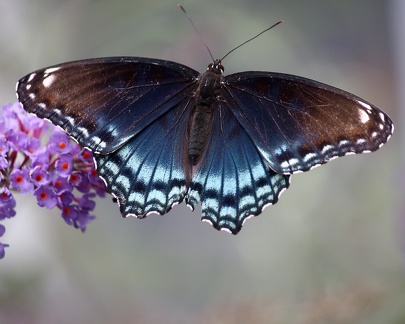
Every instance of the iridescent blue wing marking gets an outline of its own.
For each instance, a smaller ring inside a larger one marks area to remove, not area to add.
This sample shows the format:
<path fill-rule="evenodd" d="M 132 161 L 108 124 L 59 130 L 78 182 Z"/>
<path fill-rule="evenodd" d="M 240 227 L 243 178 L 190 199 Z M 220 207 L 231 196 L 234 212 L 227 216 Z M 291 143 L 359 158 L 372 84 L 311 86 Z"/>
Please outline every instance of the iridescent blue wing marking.
<path fill-rule="evenodd" d="M 184 100 L 157 119 L 116 151 L 106 155 L 96 154 L 95 158 L 98 170 L 105 180 L 109 189 L 118 199 L 121 213 L 126 216 L 133 215 L 142 218 L 153 212 L 163 214 L 169 211 L 173 205 L 182 202 L 187 190 L 187 181 L 182 162 L 183 146 L 183 139 L 188 125 L 187 120 L 190 109 L 186 109 L 190 100 Z"/>
<path fill-rule="evenodd" d="M 291 75 L 266 72 L 243 72 L 230 75 L 225 77 L 224 90 L 222 94 L 228 101 L 233 113 L 246 131 L 262 155 L 275 172 L 287 174 L 302 171 L 306 171 L 335 157 L 351 154 L 375 151 L 388 141 L 393 131 L 393 124 L 389 117 L 380 109 L 368 102 L 348 92 L 311 80 Z"/>
<path fill-rule="evenodd" d="M 49 119 L 56 125 L 60 126 L 83 146 L 89 148 L 93 151 L 105 154 L 115 151 L 135 135 L 186 97 L 191 96 L 197 85 L 198 72 L 181 64 L 157 59 L 130 57 L 112 57 L 69 62 L 33 72 L 20 80 L 17 85 L 18 99 L 27 110 L 41 118 Z"/>
<path fill-rule="evenodd" d="M 234 234 L 238 233 L 247 217 L 259 215 L 265 206 L 276 203 L 280 194 L 289 186 L 289 176 L 278 174 L 271 170 L 268 163 L 261 156 L 251 139 L 233 115 L 226 102 L 220 102 L 214 114 L 214 123 L 211 136 L 211 140 L 208 144 L 208 148 L 196 173 L 187 194 L 186 201 L 193 209 L 201 200 L 202 208 L 202 219 L 209 222 L 217 229 L 227 230 Z"/>

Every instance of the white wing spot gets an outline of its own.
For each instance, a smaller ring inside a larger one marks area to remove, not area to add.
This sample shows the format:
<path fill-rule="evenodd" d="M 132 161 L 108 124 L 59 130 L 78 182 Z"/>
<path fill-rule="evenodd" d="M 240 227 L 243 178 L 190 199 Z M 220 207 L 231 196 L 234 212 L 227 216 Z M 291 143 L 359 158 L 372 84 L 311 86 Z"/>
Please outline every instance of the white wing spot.
<path fill-rule="evenodd" d="M 306 162 L 311 160 L 317 157 L 317 154 L 313 153 L 309 153 L 307 154 L 303 157 L 304 162 L 305 161 Z"/>
<path fill-rule="evenodd" d="M 53 75 L 49 75 L 47 76 L 43 79 L 42 83 L 45 88 L 47 88 L 54 82 L 55 78 L 55 76 Z"/>
<path fill-rule="evenodd" d="M 52 67 L 54 68 L 49 68 L 44 71 L 45 72 L 43 73 L 48 75 L 59 70 L 61 68 L 59 67 Z"/>
<path fill-rule="evenodd" d="M 73 127 L 75 125 L 75 121 L 74 118 L 73 118 L 69 116 L 65 116 L 66 121 Z"/>
<path fill-rule="evenodd" d="M 202 219 L 202 223 L 203 222 L 209 223 L 212 227 L 213 225 L 213 224 L 210 220 L 206 219 Z"/>
<path fill-rule="evenodd" d="M 289 160 L 288 163 L 288 164 L 293 166 L 298 164 L 299 162 L 300 161 L 296 158 L 293 158 Z"/>
<path fill-rule="evenodd" d="M 62 111 L 60 109 L 54 108 L 53 111 L 56 115 L 60 117 L 61 115 L 62 117 Z M 47 106 L 43 105 L 46 106 L 44 108 Z"/>
<path fill-rule="evenodd" d="M 318 163 L 314 165 L 309 168 L 309 170 L 311 170 L 320 166 L 321 165 L 323 164 L 320 163 Z"/>
<path fill-rule="evenodd" d="M 372 107 L 368 104 L 359 100 L 358 99 L 358 103 L 364 107 L 364 108 L 368 110 L 372 110 Z"/>
<path fill-rule="evenodd" d="M 243 220 L 242 225 L 243 227 L 246 222 L 248 220 L 254 217 L 254 215 L 250 215 L 248 216 Z M 269 205 L 269 204 L 266 205 L 264 207 L 263 205 L 262 212 L 263 210 L 263 209 Z"/>
<path fill-rule="evenodd" d="M 29 77 L 27 81 L 27 82 L 31 82 L 34 78 L 36 75 L 36 73 L 32 73 Z"/>
<path fill-rule="evenodd" d="M 359 110 L 359 116 L 360 120 L 363 124 L 367 123 L 370 119 L 370 118 L 366 111 L 362 110 Z"/>
<path fill-rule="evenodd" d="M 87 129 L 83 127 L 78 127 L 78 131 L 83 135 L 86 137 L 89 137 L 89 133 Z"/>
<path fill-rule="evenodd" d="M 333 146 L 331 145 L 327 145 L 329 144 L 326 145 L 322 148 L 321 153 L 323 155 L 332 150 L 333 148 Z"/>
<path fill-rule="evenodd" d="M 99 148 L 103 149 L 107 146 L 105 142 L 100 142 L 98 145 Z"/>

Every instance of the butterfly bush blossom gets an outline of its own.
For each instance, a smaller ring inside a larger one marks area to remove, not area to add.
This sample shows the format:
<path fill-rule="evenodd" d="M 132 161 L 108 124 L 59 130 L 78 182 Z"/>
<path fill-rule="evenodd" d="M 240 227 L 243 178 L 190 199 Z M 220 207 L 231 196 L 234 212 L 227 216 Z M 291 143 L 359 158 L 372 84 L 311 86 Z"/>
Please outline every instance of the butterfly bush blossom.
<path fill-rule="evenodd" d="M 95 217 L 90 213 L 95 207 L 94 199 L 97 195 L 103 197 L 105 193 L 105 188 L 104 184 L 95 171 L 92 152 L 87 149 L 81 149 L 79 145 L 75 143 L 61 130 L 50 123 L 33 115 L 27 114 L 19 103 L 5 105 L 1 108 L 0 119 L 0 222 L 15 216 L 16 202 L 13 195 L 13 191 L 18 191 L 23 194 L 33 194 L 36 198 L 38 205 L 49 209 L 57 207 L 61 210 L 61 215 L 66 223 L 84 232 L 87 224 Z M 4 257 L 7 244 L 0 242 L 0 258 Z M 0 223 L 0 238 L 5 233 L 5 226 Z M 46 144 L 41 144 L 41 138 L 49 133 Z"/>

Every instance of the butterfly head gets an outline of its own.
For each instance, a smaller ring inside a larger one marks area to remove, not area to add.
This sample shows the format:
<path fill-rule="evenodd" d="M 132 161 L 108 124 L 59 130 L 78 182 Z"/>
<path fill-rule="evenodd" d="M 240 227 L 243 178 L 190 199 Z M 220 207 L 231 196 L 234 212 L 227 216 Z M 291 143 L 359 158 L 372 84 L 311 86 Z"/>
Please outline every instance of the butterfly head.
<path fill-rule="evenodd" d="M 210 63 L 207 68 L 207 71 L 211 71 L 217 74 L 223 74 L 224 72 L 224 67 L 221 62 L 221 60 L 217 59 L 212 63 Z"/>

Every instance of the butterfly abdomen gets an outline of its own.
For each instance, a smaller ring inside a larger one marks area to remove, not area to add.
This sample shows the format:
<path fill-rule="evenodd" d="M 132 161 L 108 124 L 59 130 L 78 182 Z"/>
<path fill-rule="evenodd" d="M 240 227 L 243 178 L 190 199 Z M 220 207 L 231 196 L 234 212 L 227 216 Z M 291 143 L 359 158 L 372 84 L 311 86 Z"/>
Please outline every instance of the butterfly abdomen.
<path fill-rule="evenodd" d="M 188 156 L 189 162 L 193 165 L 197 164 L 201 156 L 204 151 L 211 133 L 212 126 L 213 120 L 213 111 L 212 106 L 196 106 L 192 114 L 191 119 L 189 138 L 188 147 Z"/>
<path fill-rule="evenodd" d="M 188 135 L 188 144 L 187 153 L 189 162 L 193 165 L 198 164 L 203 153 L 204 152 L 210 137 L 213 123 L 214 104 L 220 89 L 220 83 L 221 73 L 216 69 L 210 69 L 201 76 L 198 88 L 195 95 L 195 103 L 190 118 Z"/>

